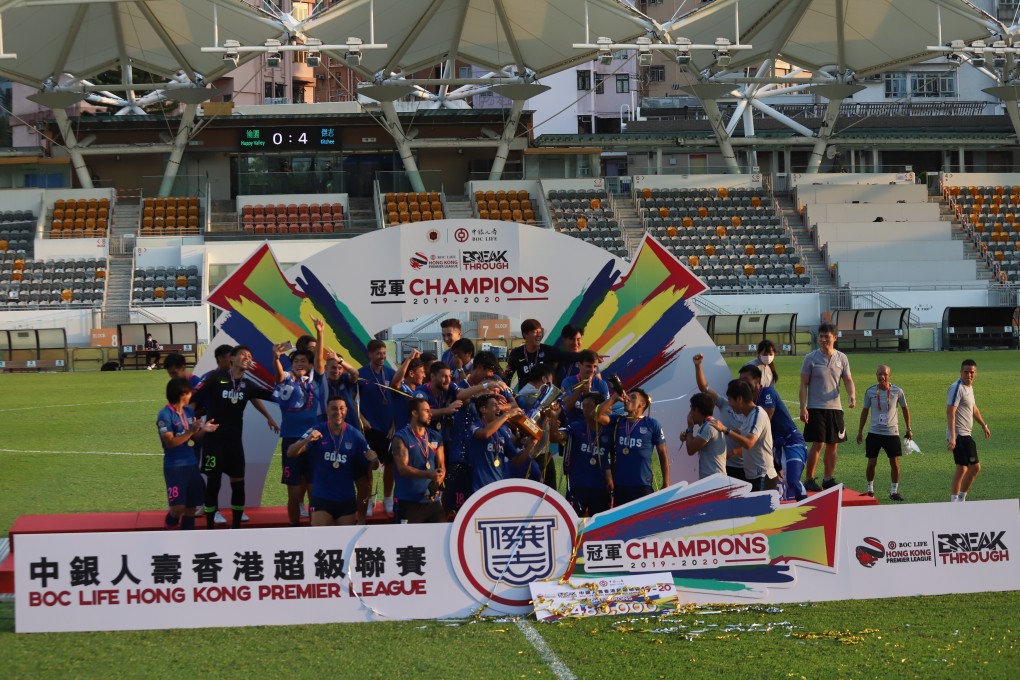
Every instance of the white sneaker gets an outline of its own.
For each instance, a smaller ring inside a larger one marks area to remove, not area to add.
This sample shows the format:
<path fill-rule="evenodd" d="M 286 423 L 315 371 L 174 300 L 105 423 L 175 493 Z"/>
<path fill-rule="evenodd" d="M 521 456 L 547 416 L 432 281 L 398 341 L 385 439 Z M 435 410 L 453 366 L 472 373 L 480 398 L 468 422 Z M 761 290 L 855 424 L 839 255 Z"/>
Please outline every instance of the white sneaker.
<path fill-rule="evenodd" d="M 308 518 L 309 517 L 309 513 L 307 505 L 301 503 L 300 508 L 300 517 L 304 518 Z"/>
<path fill-rule="evenodd" d="M 150 366 L 147 366 L 146 370 L 150 370 L 149 371 L 153 370 L 153 366 L 152 365 L 148 365 Z"/>
<path fill-rule="evenodd" d="M 214 517 L 214 523 L 222 525 L 227 523 L 227 521 L 224 517 L 219 510 L 217 510 Z"/>
<path fill-rule="evenodd" d="M 383 508 L 385 513 L 392 515 L 394 508 L 394 502 L 392 497 L 385 497 L 383 501 Z"/>
<path fill-rule="evenodd" d="M 247 522 L 250 520 L 249 516 L 245 513 L 242 512 L 242 519 L 241 517 L 242 522 Z"/>
<path fill-rule="evenodd" d="M 376 503 L 374 495 L 368 501 L 366 509 L 366 514 L 365 512 L 366 517 L 372 517 L 374 513 L 375 503 Z"/>

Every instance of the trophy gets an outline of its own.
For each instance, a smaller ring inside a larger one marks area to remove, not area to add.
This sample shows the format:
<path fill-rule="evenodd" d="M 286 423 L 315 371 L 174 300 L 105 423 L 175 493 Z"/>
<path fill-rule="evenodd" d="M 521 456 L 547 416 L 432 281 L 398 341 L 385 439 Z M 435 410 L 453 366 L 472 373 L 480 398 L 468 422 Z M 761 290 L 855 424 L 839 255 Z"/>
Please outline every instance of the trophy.
<path fill-rule="evenodd" d="M 535 421 L 541 417 L 543 412 L 551 406 L 558 398 L 561 393 L 560 389 L 550 384 L 545 384 L 539 391 L 533 405 L 522 413 L 508 419 L 511 425 L 535 439 L 540 439 L 543 433 L 542 427 Z"/>

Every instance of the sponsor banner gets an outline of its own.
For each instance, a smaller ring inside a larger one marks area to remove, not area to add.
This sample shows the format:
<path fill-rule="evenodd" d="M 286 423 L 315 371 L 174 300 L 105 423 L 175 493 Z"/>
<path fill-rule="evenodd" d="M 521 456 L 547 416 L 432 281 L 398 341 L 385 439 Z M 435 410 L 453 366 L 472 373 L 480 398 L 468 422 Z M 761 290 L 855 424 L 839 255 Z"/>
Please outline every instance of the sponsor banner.
<path fill-rule="evenodd" d="M 93 328 L 90 332 L 90 347 L 119 347 L 117 328 L 106 329 L 108 328 Z"/>
<path fill-rule="evenodd" d="M 596 580 L 571 579 L 551 582 L 545 581 L 532 583 L 531 588 L 536 618 L 541 621 L 553 621 L 565 618 L 585 618 L 599 616 L 659 613 L 674 609 L 678 600 L 671 573 L 656 573 Z"/>
<path fill-rule="evenodd" d="M 752 492 L 749 484 L 718 475 L 689 485 L 682 483 L 581 521 L 564 498 L 551 489 L 530 480 L 507 480 L 486 487 L 469 499 L 452 524 L 431 525 L 45 535 L 18 535 L 15 552 L 17 631 L 36 632 L 289 624 L 467 616 L 476 612 L 523 615 L 534 611 L 531 589 L 539 582 L 543 599 L 556 595 L 555 604 L 535 599 L 550 616 L 566 615 L 565 582 L 588 590 L 571 600 L 578 616 L 612 603 L 597 591 L 619 586 L 617 602 L 636 605 L 673 595 L 664 590 L 641 592 L 651 584 L 670 584 L 682 601 L 696 603 L 799 602 L 991 591 L 1020 590 L 1020 572 L 1013 561 L 1020 530 L 1020 507 L 1015 500 L 841 508 L 839 485 L 797 504 L 780 505 L 776 492 Z"/>

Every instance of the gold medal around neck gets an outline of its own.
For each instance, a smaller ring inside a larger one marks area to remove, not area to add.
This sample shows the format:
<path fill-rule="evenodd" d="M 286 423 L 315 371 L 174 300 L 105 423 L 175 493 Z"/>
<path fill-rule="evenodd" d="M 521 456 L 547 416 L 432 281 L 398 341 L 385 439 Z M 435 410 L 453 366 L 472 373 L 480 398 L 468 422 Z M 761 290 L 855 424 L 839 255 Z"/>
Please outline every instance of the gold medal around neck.
<path fill-rule="evenodd" d="M 333 461 L 333 468 L 335 469 L 339 469 L 340 467 L 340 463 L 339 461 L 335 461 L 334 463 Z"/>
<path fill-rule="evenodd" d="M 630 451 L 630 448 L 628 447 L 624 447 L 622 450 L 622 455 L 629 455 Z"/>
<path fill-rule="evenodd" d="M 430 462 L 426 462 L 425 464 L 425 468 L 426 470 L 430 470 L 431 469 L 431 465 Z"/>
<path fill-rule="evenodd" d="M 231 403 L 235 405 L 238 403 L 238 399 L 235 395 L 234 397 L 231 397 Z"/>
<path fill-rule="evenodd" d="M 590 465 L 595 466 L 597 463 L 597 458 L 595 457 L 591 457 L 590 460 Z"/>
<path fill-rule="evenodd" d="M 501 462 L 498 457 L 494 461 L 493 465 L 497 468 L 500 467 L 501 463 Z"/>

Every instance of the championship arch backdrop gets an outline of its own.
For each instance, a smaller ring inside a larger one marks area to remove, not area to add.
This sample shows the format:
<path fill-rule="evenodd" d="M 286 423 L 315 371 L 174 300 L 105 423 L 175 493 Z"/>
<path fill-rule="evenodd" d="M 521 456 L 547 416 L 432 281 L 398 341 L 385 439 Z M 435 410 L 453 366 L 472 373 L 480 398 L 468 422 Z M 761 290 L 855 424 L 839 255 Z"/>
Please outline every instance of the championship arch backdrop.
<path fill-rule="evenodd" d="M 708 379 L 721 389 L 730 374 L 687 302 L 705 286 L 654 240 L 646 237 L 631 264 L 578 240 L 515 224 L 464 220 L 423 223 L 387 229 L 337 244 L 283 274 L 268 246 L 262 246 L 210 296 L 225 311 L 214 343 L 247 343 L 260 365 L 251 377 L 268 383 L 272 344 L 311 331 L 313 316 L 327 319 L 327 343 L 359 366 L 366 361 L 365 346 L 374 332 L 427 313 L 479 309 L 541 320 L 552 338 L 566 322 L 582 326 L 586 345 L 608 357 L 601 370 L 618 373 L 627 387 L 643 386 L 656 398 L 652 414 L 664 423 L 675 469 L 672 487 L 583 520 L 555 490 L 529 480 L 504 480 L 473 494 L 452 523 L 228 531 L 19 534 L 15 552 L 16 630 L 30 632 L 262 625 L 534 613 L 540 619 L 659 611 L 680 603 L 801 602 L 1020 589 L 1020 572 L 1012 561 L 1020 535 L 1020 509 L 1016 500 L 844 507 L 840 485 L 797 503 L 780 503 L 776 491 L 752 492 L 749 484 L 719 475 L 695 481 L 692 464 L 678 459 L 677 437 L 694 384 L 689 354 L 699 350 L 709 355 Z M 278 442 L 257 415 L 246 422 L 245 444 L 257 499 Z M 208 352 L 199 370 L 213 367 Z"/>
<path fill-rule="evenodd" d="M 691 358 L 697 351 L 706 355 L 705 370 L 711 385 L 722 392 L 731 376 L 719 352 L 696 318 L 690 300 L 707 287 L 657 241 L 646 235 L 631 263 L 598 247 L 547 229 L 487 220 L 439 220 L 392 227 L 342 241 L 283 272 L 267 243 L 261 246 L 209 295 L 209 302 L 224 311 L 210 347 L 224 343 L 249 345 L 258 365 L 251 377 L 267 386 L 272 384 L 272 344 L 314 333 L 313 317 L 325 319 L 325 343 L 359 368 L 367 363 L 366 344 L 378 333 L 398 323 L 441 312 L 487 311 L 511 318 L 538 318 L 550 343 L 556 341 L 564 324 L 574 324 L 583 329 L 585 347 L 607 357 L 599 367 L 604 375 L 618 374 L 626 388 L 642 387 L 654 398 L 651 414 L 666 427 L 673 480 L 697 480 L 697 460 L 680 451 L 678 423 L 686 423 L 689 396 L 697 391 Z M 245 421 L 246 480 L 248 505 L 258 505 L 278 441 L 258 414 L 249 408 Z M 195 371 L 200 374 L 215 367 L 211 351 L 205 354 Z"/>

